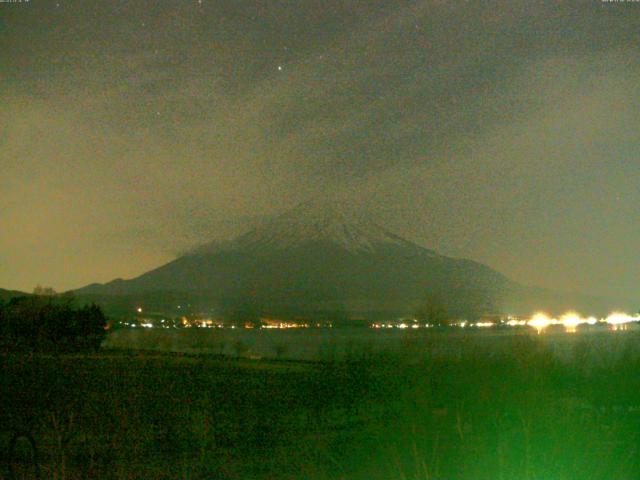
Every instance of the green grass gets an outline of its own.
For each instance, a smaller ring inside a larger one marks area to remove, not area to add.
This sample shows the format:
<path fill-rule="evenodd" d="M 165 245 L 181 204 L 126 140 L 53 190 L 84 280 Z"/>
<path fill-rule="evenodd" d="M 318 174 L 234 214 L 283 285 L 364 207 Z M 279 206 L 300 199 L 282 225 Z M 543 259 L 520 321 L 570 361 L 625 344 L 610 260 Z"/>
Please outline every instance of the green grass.
<path fill-rule="evenodd" d="M 614 352 L 601 350 L 596 341 L 579 341 L 568 358 L 559 359 L 545 344 L 529 336 L 509 338 L 498 352 L 464 343 L 449 356 L 432 356 L 426 348 L 420 356 L 400 356 L 388 353 L 353 355 L 344 363 L 257 361 L 146 352 L 105 351 L 95 355 L 2 355 L 2 408 L 0 412 L 0 454 L 5 456 L 11 432 L 18 428 L 32 432 L 40 451 L 43 478 L 68 479 L 92 478 L 360 479 L 456 479 L 491 480 L 640 479 L 640 351 L 635 347 L 638 336 L 630 337 Z M 433 345 L 434 337 L 415 337 L 412 346 Z"/>

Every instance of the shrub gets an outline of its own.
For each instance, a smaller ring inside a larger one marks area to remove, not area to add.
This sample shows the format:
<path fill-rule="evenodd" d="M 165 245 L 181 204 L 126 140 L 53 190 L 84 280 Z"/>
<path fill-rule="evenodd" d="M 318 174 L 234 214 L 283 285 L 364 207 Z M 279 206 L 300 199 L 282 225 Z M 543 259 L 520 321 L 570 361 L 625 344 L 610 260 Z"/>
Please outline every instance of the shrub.
<path fill-rule="evenodd" d="M 11 299 L 0 311 L 0 337 L 5 346 L 16 349 L 39 350 L 94 350 L 99 348 L 106 332 L 107 320 L 100 307 L 94 304 L 88 305 L 78 308 L 73 307 L 73 300 L 69 297 L 47 296 L 34 295 Z"/>

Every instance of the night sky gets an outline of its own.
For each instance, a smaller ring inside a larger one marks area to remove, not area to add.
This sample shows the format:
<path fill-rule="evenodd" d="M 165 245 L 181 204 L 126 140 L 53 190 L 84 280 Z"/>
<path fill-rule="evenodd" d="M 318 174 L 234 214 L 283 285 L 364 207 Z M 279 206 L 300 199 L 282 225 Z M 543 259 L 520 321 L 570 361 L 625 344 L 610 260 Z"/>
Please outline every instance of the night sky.
<path fill-rule="evenodd" d="M 520 282 L 564 290 L 640 298 L 640 2 L 346 1 L 324 0 L 57 1 L 34 0 L 0 4 L 0 287 L 31 291 L 38 282 L 61 290 L 143 273 L 201 242 L 225 237 L 310 198 L 351 200 L 391 230 L 444 254 L 468 257 L 489 265 Z"/>

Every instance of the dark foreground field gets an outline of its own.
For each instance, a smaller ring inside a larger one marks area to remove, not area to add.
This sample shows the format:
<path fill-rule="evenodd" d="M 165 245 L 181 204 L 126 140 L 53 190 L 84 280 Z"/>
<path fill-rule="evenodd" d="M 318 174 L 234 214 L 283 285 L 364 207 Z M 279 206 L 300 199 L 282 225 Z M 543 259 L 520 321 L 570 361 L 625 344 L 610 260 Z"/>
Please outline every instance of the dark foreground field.
<path fill-rule="evenodd" d="M 640 479 L 640 336 L 629 334 L 621 337 L 616 352 L 602 349 L 594 336 L 575 343 L 570 360 L 556 358 L 546 345 L 530 336 L 514 336 L 499 353 L 470 345 L 447 357 L 429 355 L 434 338 L 417 335 L 406 343 L 415 355 L 356 352 L 342 362 L 309 363 L 227 359 L 221 357 L 108 351 L 91 356 L 2 354 L 2 405 L 0 411 L 0 451 L 3 477 L 9 478 L 9 462 L 19 478 L 37 478 L 25 439 L 19 440 L 12 463 L 8 461 L 9 442 L 15 431 L 29 432 L 37 446 L 41 479 L 113 478 L 246 479 L 461 479 L 486 480 Z"/>

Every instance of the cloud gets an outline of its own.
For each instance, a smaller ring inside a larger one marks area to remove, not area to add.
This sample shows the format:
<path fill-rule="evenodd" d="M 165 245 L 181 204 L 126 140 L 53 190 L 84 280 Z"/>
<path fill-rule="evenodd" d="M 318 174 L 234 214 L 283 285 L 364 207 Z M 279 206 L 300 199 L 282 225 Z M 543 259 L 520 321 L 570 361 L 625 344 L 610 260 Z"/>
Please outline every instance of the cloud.
<path fill-rule="evenodd" d="M 206 6 L 135 3 L 87 5 L 67 1 L 63 12 L 39 4 L 30 9 L 11 10 L 0 38 L 14 54 L 0 60 L 2 97 L 0 226 L 9 225 L 0 237 L 0 285 L 24 288 L 47 282 L 60 289 L 142 273 L 199 242 L 230 235 L 261 219 L 315 195 L 356 200 L 399 232 L 445 252 L 485 261 L 519 280 L 560 288 L 599 291 L 601 287 L 637 295 L 633 225 L 638 197 L 631 180 L 637 177 L 638 67 L 631 61 L 638 53 L 630 10 L 597 4 L 569 5 L 528 2 L 326 2 L 207 2 Z M 618 250 L 615 262 L 605 253 Z"/>

